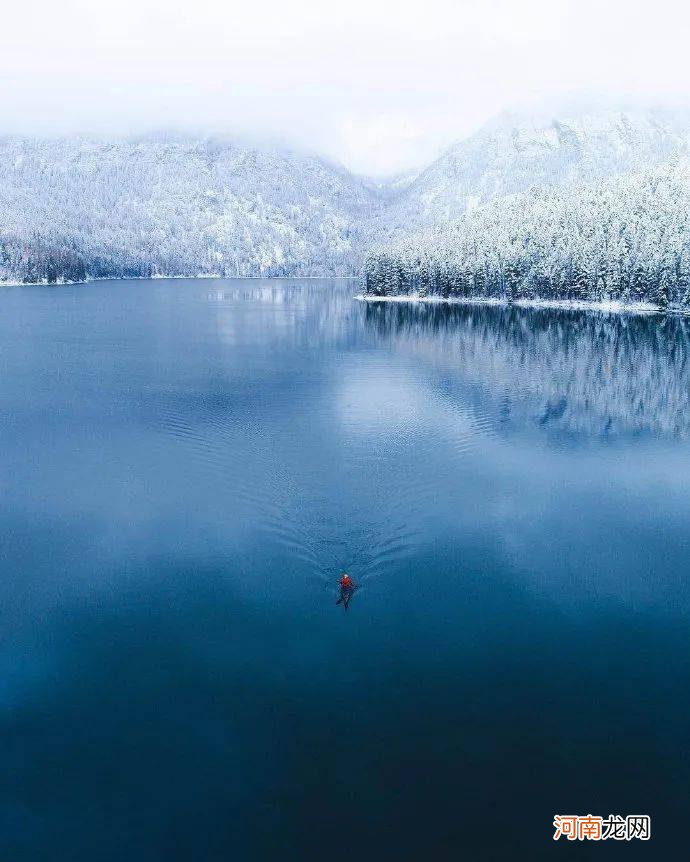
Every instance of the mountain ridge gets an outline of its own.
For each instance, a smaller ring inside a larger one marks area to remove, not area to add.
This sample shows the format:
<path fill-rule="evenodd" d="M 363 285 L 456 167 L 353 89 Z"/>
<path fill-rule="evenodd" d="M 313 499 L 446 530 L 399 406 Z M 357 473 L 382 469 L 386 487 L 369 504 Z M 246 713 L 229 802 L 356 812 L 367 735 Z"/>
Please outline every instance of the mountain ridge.
<path fill-rule="evenodd" d="M 340 164 L 286 145 L 248 146 L 221 135 L 195 137 L 169 132 L 125 138 L 90 137 L 39 139 L 13 135 L 0 138 L 0 279 L 35 282 L 111 277 L 183 275 L 354 275 L 360 273 L 366 253 L 375 245 L 398 240 L 418 230 L 444 226 L 479 206 L 537 187 L 555 187 L 573 182 L 591 182 L 661 164 L 690 151 L 690 110 L 618 110 L 608 109 L 557 116 L 554 112 L 503 112 L 474 133 L 450 146 L 424 169 L 379 182 L 350 172 Z"/>
<path fill-rule="evenodd" d="M 589 181 L 658 164 L 674 156 L 690 153 L 690 110 L 609 110 L 560 117 L 545 111 L 542 116 L 511 111 L 505 111 L 490 120 L 474 134 L 450 146 L 416 178 L 404 192 L 402 203 L 402 217 L 415 219 L 420 225 L 451 219 L 476 206 L 498 197 L 523 192 L 534 186 L 557 185 L 573 180 Z"/>

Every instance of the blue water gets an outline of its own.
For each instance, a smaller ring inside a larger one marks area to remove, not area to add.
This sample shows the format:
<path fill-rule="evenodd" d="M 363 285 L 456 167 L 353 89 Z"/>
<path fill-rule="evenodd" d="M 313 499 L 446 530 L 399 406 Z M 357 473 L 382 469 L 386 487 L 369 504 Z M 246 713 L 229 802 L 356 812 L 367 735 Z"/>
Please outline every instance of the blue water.
<path fill-rule="evenodd" d="M 179 280 L 3 289 L 0 299 L 0 545 L 2 549 L 0 673 L 0 839 L 1 859 L 99 862 L 194 860 L 535 860 L 569 852 L 571 858 L 683 858 L 690 791 L 689 517 L 690 513 L 690 325 L 679 319 L 455 306 L 363 305 L 349 282 Z M 568 845 L 552 842 L 556 814 L 651 814 L 651 842 Z M 346 568 L 360 585 L 347 612 L 336 606 L 336 578 Z"/>

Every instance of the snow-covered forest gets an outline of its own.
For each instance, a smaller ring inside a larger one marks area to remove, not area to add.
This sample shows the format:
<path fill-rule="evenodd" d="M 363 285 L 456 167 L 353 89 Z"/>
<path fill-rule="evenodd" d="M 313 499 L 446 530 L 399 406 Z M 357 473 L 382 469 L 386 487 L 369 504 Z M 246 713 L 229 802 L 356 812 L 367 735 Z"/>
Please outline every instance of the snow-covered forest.
<path fill-rule="evenodd" d="M 212 274 L 228 276 L 329 275 L 355 273 L 361 264 L 362 232 L 372 222 L 379 198 L 359 179 L 317 158 L 273 149 L 261 150 L 222 141 L 151 137 L 134 141 L 40 140 L 9 138 L 0 141 L 0 278 L 30 281 L 80 280 L 84 278 Z"/>
<path fill-rule="evenodd" d="M 639 173 L 619 175 L 599 183 L 569 184 L 553 188 L 542 188 L 496 200 L 470 212 L 448 226 L 407 237 L 369 255 L 365 269 L 366 291 L 374 295 L 435 295 L 443 297 L 600 301 L 649 302 L 662 306 L 690 304 L 690 162 L 683 158 Z"/>
<path fill-rule="evenodd" d="M 368 291 L 377 295 L 415 293 L 463 296 L 646 300 L 662 304 L 685 302 L 688 279 L 688 233 L 690 116 L 686 113 L 601 111 L 587 114 L 501 115 L 472 136 L 452 146 L 424 170 L 386 182 L 359 177 L 316 156 L 276 148 L 242 145 L 223 139 L 153 136 L 127 140 L 0 138 L 0 281 L 54 282 L 106 277 L 198 275 L 243 276 L 350 276 L 365 273 Z"/>

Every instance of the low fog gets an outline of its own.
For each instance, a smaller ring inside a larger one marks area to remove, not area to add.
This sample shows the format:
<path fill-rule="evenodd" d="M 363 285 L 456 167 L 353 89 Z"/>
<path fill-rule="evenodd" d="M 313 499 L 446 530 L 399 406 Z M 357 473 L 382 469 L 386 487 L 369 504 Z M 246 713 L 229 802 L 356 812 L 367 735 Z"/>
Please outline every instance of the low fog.
<path fill-rule="evenodd" d="M 355 0 L 335 5 L 316 0 L 237 2 L 206 0 L 181 5 L 155 0 L 54 3 L 43 0 L 28 0 L 3 9 L 3 48 L 0 59 L 3 108 L 0 132 L 27 134 L 126 134 L 173 130 L 269 138 L 321 153 L 362 174 L 389 175 L 426 163 L 445 145 L 470 132 L 499 110 L 521 104 L 577 98 L 668 103 L 683 101 L 690 87 L 686 45 L 690 30 L 690 10 L 683 2 L 575 2 L 571 0 L 378 2 Z"/>

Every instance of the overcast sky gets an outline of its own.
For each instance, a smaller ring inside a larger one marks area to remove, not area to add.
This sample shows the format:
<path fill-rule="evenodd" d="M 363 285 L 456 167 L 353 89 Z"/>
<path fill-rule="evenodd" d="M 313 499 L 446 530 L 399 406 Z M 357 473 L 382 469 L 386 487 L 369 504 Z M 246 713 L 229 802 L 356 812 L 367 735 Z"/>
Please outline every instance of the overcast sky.
<path fill-rule="evenodd" d="M 525 99 L 583 91 L 683 99 L 690 93 L 690 4 L 676 0 L 519 0 L 388 0 L 197 0 L 178 3 L 167 0 L 7 0 L 0 13 L 2 32 L 0 71 L 2 131 L 27 133 L 140 132 L 164 128 L 273 136 L 324 153 L 363 173 L 387 174 L 425 163 L 443 146 L 469 132 L 494 113 Z"/>

